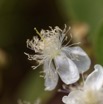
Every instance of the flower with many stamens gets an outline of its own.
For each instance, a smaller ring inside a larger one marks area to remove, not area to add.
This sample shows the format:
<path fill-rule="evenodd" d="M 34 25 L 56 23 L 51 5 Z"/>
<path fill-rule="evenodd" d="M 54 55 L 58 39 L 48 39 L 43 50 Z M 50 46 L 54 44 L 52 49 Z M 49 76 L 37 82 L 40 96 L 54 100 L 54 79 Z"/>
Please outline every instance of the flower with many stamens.
<path fill-rule="evenodd" d="M 35 69 L 42 64 L 44 65 L 43 71 L 44 75 L 45 83 L 45 90 L 52 90 L 56 87 L 58 80 L 58 75 L 59 75 L 62 81 L 66 84 L 71 84 L 75 82 L 79 79 L 79 73 L 82 73 L 89 69 L 91 61 L 90 60 L 88 56 L 81 48 L 77 46 L 73 47 L 68 46 L 68 45 L 70 42 L 70 41 L 65 45 L 63 47 L 63 42 L 68 39 L 67 38 L 66 34 L 68 31 L 66 29 L 66 24 L 64 30 L 62 30 L 58 27 L 56 26 L 53 30 L 51 26 L 50 29 L 51 30 L 41 30 L 40 34 L 36 29 L 35 29 L 39 37 L 35 36 L 34 36 L 32 40 L 27 40 L 27 47 L 34 51 L 35 51 L 35 53 L 34 55 L 30 55 L 26 53 L 25 53 L 28 57 L 29 60 L 34 60 L 38 62 L 38 65 L 32 67 Z M 71 28 L 67 29 L 70 30 L 70 29 Z M 72 45 L 74 45 L 73 43 Z"/>
<path fill-rule="evenodd" d="M 82 86 L 78 87 L 79 89 L 72 90 L 69 94 L 68 96 L 64 96 L 62 100 L 65 104 L 103 104 L 103 68 L 102 66 L 97 64 L 97 65 L 94 66 L 95 69 L 91 74 L 90 73 L 86 79 L 85 83 L 84 81 L 84 85 L 85 86 L 81 87 Z"/>

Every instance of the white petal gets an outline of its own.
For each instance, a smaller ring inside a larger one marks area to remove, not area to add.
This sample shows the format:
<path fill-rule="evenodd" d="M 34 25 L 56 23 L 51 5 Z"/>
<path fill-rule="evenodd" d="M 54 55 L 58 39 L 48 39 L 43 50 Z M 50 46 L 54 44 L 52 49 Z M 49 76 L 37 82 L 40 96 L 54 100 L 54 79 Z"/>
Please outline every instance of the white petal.
<path fill-rule="evenodd" d="M 82 99 L 81 100 L 82 94 L 83 92 L 79 90 L 74 90 L 76 91 L 71 91 L 69 95 L 68 96 L 64 96 L 62 99 L 62 101 L 66 104 L 82 104 L 80 103 Z"/>
<path fill-rule="evenodd" d="M 45 61 L 44 64 L 45 80 L 45 90 L 49 90 L 49 91 L 54 89 L 56 86 L 58 82 L 58 77 L 57 73 L 56 73 L 52 62 L 48 61 Z"/>
<path fill-rule="evenodd" d="M 100 89 L 102 87 L 103 83 L 103 67 L 102 66 L 97 64 L 97 65 L 94 66 L 95 70 L 90 74 L 88 76 L 85 82 L 84 88 L 85 87 L 95 89 Z"/>
<path fill-rule="evenodd" d="M 90 68 L 91 61 L 87 54 L 86 54 L 84 50 L 83 50 L 79 47 L 66 47 L 62 48 L 62 49 L 70 59 L 74 60 L 73 61 L 77 66 L 80 73 L 82 73 L 86 71 Z"/>
<path fill-rule="evenodd" d="M 55 61 L 55 66 L 56 64 L 57 71 L 62 81 L 66 84 L 70 84 L 76 82 L 79 78 L 79 73 L 77 68 L 75 64 L 67 57 L 65 56 L 67 55 L 62 54 L 58 56 L 57 56 L 54 61 Z"/>

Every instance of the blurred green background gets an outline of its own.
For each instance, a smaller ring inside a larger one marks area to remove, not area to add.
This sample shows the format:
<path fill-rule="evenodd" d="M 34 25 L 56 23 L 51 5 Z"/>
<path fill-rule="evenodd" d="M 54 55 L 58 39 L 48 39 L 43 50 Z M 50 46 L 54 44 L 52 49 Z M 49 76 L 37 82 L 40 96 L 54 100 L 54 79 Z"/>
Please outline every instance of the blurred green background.
<path fill-rule="evenodd" d="M 62 104 L 61 100 L 64 93 L 57 92 L 57 89 L 60 88 L 62 84 L 60 81 L 56 90 L 49 92 L 45 92 L 44 89 L 44 79 L 39 77 L 39 72 L 42 68 L 42 66 L 37 69 L 38 70 L 33 71 L 31 68 L 34 62 L 31 62 L 27 60 L 27 56 L 24 55 L 24 52 L 33 53 L 31 50 L 27 49 L 26 45 L 26 41 L 28 38 L 30 39 L 36 34 L 34 30 L 34 26 L 35 27 L 39 30 L 44 29 L 48 29 L 48 26 L 53 26 L 51 27 L 58 26 L 64 29 L 64 24 L 67 24 L 68 26 L 72 26 L 72 32 L 74 35 L 73 42 L 83 41 L 82 42 L 81 47 L 87 52 L 90 57 L 92 61 L 92 66 L 97 63 L 102 64 L 103 66 L 103 4 L 103 0 L 8 0 L 0 0 L 0 104 L 17 104 L 18 100 L 24 100 L 29 101 L 33 104 L 37 104 L 33 102 L 36 102 L 39 98 L 41 99 L 41 103 L 39 104 Z"/>

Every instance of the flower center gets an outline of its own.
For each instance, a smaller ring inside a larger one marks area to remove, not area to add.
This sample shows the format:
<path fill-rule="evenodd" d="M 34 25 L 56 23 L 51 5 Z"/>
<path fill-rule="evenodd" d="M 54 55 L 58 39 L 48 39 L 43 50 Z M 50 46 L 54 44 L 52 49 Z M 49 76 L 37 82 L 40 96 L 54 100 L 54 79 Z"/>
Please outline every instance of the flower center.
<path fill-rule="evenodd" d="M 61 46 L 59 39 L 55 36 L 53 36 L 45 38 L 44 45 L 44 47 L 43 54 L 48 57 L 53 59 L 54 58 L 58 55 L 59 55 Z"/>
<path fill-rule="evenodd" d="M 97 101 L 98 97 L 97 99 L 96 94 L 94 90 L 87 90 L 85 93 L 84 99 L 86 104 L 98 104 L 98 99 Z"/>

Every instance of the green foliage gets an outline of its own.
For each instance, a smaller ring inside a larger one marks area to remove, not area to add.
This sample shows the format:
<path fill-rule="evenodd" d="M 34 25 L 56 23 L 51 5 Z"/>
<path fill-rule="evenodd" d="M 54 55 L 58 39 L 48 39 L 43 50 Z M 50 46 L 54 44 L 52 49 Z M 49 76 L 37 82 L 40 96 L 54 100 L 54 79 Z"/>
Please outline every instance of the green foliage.
<path fill-rule="evenodd" d="M 95 38 L 93 43 L 94 47 L 94 48 L 96 52 L 95 51 L 97 58 L 98 62 L 103 65 L 103 21 L 100 26 L 98 28 L 95 34 Z"/>
<path fill-rule="evenodd" d="M 102 3 L 103 5 L 103 0 L 60 0 L 60 3 L 58 0 L 59 4 L 59 8 L 62 8 L 63 12 L 67 15 L 63 15 L 63 16 L 67 16 L 69 18 L 71 17 L 72 22 L 73 21 L 77 20 L 75 21 L 83 22 L 87 23 L 90 27 L 90 30 L 93 35 L 92 31 L 93 32 L 94 32 L 96 28 L 97 28 L 101 21 L 103 17 L 103 7 Z"/>
<path fill-rule="evenodd" d="M 29 73 L 27 75 L 24 81 L 23 81 L 21 86 L 20 87 L 19 92 L 18 90 L 19 94 L 18 92 L 18 98 L 22 99 L 20 100 L 24 100 L 28 101 L 33 102 L 37 100 L 39 97 L 41 99 L 41 103 L 43 104 L 47 104 L 46 103 L 52 95 L 54 92 L 55 91 L 44 91 L 44 78 L 40 78 L 40 74 L 39 71 L 41 71 L 37 69 L 37 71 L 35 70 L 33 70 Z"/>

